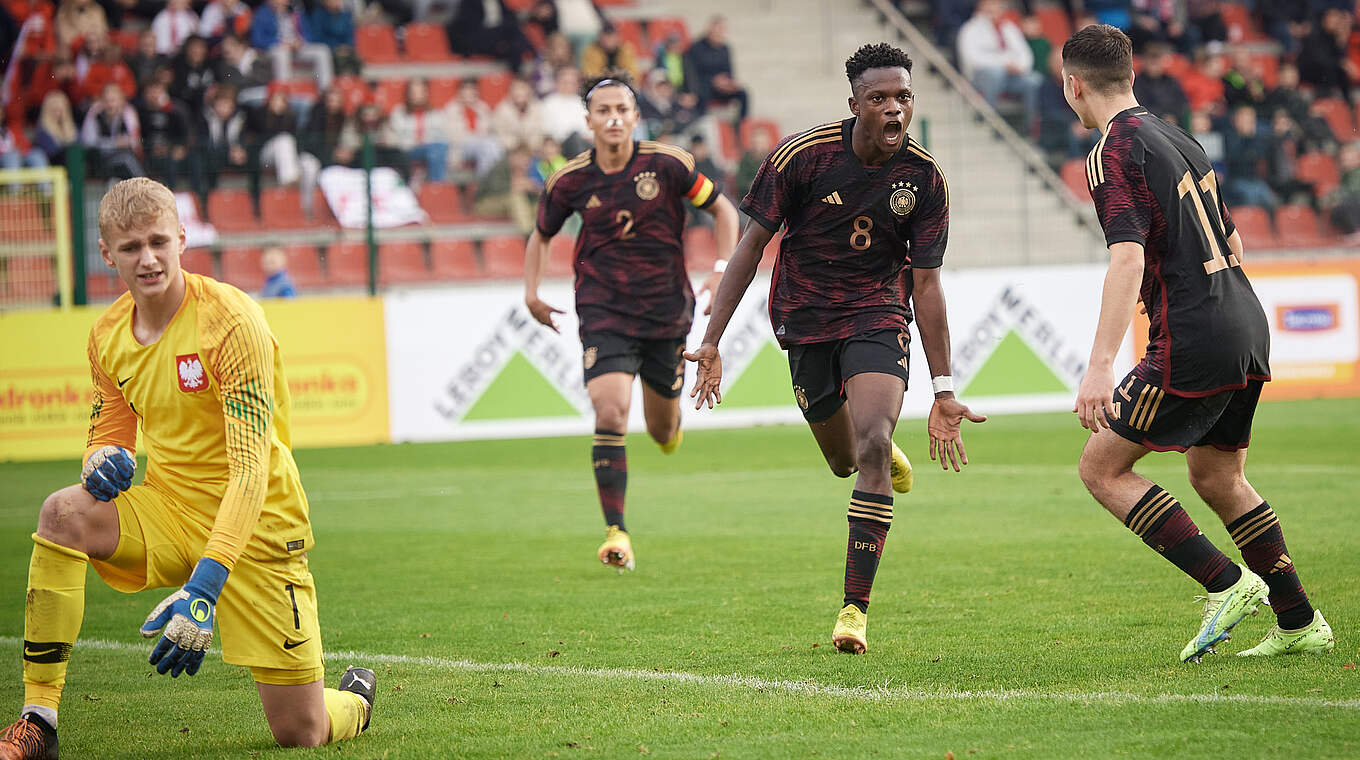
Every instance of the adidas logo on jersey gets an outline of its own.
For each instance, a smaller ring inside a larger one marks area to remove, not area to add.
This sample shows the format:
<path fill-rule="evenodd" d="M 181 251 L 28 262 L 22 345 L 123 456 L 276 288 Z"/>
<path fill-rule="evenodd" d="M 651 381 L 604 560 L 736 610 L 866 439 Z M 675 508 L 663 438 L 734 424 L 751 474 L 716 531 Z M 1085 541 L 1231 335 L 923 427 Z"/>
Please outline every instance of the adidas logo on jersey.
<path fill-rule="evenodd" d="M 821 199 L 821 202 L 833 205 L 843 205 L 843 202 L 837 191 Z"/>
<path fill-rule="evenodd" d="M 596 194 L 592 194 L 592 195 L 586 205 L 586 208 L 589 209 L 600 207 L 602 203 Z"/>

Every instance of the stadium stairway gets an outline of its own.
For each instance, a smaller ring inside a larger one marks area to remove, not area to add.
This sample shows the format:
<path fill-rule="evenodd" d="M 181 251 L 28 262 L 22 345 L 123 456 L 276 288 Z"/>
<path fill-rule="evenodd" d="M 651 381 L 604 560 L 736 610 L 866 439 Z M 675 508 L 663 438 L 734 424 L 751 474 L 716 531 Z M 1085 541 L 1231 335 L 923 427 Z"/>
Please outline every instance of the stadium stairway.
<path fill-rule="evenodd" d="M 984 119 L 964 95 L 953 88 L 937 68 L 950 65 L 921 35 L 899 30 L 909 23 L 884 1 L 763 0 L 735 3 L 725 0 L 637 0 L 636 11 L 642 14 L 683 16 L 695 37 L 700 36 L 711 16 L 720 13 L 727 19 L 735 74 L 749 89 L 753 116 L 774 119 L 787 133 L 848 116 L 844 61 L 861 43 L 887 41 L 903 47 L 913 57 L 917 103 L 911 133 L 923 142 L 944 170 L 951 190 L 951 237 L 948 259 L 951 266 L 993 266 L 1076 263 L 1104 260 L 1104 246 L 1090 203 L 1072 199 L 1060 180 L 1036 156 L 1028 163 L 1020 152 L 1032 149 L 1012 131 L 1008 142 L 999 133 L 1008 129 L 997 119 Z M 746 188 L 732 190 L 738 198 Z"/>

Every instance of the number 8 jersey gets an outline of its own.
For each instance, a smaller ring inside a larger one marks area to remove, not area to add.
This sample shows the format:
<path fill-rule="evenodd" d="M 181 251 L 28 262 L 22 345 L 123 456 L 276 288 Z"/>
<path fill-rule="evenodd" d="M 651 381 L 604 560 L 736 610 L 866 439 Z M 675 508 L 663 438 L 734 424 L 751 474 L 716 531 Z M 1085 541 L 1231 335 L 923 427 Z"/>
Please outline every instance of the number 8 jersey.
<path fill-rule="evenodd" d="M 1086 161 L 1088 183 L 1108 245 L 1131 241 L 1144 245 L 1144 270 L 1140 295 L 1150 321 L 1148 352 L 1132 373 L 1140 379 L 1176 396 L 1197 397 L 1245 387 L 1249 380 L 1270 380 L 1268 320 L 1237 258 L 1227 244 L 1235 228 L 1220 196 L 1212 167 L 1199 143 L 1186 131 L 1150 114 L 1145 108 L 1133 107 L 1116 115 Z"/>
<path fill-rule="evenodd" d="M 912 285 L 909 269 L 941 267 L 948 234 L 948 187 L 934 159 L 911 137 L 881 166 L 864 167 L 852 149 L 851 138 L 855 117 L 814 128 L 782 140 L 760 168 L 740 209 L 771 232 L 786 226 L 775 265 L 769 304 L 772 326 L 781 347 L 838 340 L 879 329 L 905 330 L 912 317 L 908 304 Z"/>

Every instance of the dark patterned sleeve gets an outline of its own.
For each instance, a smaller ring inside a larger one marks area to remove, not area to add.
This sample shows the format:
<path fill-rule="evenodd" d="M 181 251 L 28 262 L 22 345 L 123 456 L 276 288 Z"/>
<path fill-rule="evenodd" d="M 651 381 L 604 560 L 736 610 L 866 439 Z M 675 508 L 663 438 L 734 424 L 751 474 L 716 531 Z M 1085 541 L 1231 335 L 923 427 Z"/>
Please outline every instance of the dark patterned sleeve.
<path fill-rule="evenodd" d="M 673 179 L 675 183 L 674 188 L 689 203 L 696 208 L 705 209 L 712 205 L 721 193 L 721 188 L 714 179 L 708 177 L 696 168 L 689 168 L 694 164 L 691 156 L 687 164 L 677 159 L 669 162 Z"/>
<path fill-rule="evenodd" d="M 1114 125 L 1106 139 L 1097 145 L 1089 167 L 1088 178 L 1091 183 L 1091 193 L 1100 222 L 1105 233 L 1107 247 L 1120 242 L 1135 242 L 1145 246 L 1150 231 L 1152 210 L 1139 196 L 1151 195 L 1135 193 L 1135 184 L 1144 182 L 1141 167 L 1132 158 L 1133 136 L 1120 125 Z"/>
<path fill-rule="evenodd" d="M 776 171 L 768 157 L 761 165 L 752 183 L 750 190 L 741 204 L 740 210 L 759 224 L 772 232 L 777 232 L 784 220 L 791 205 L 791 185 L 796 169 L 797 163 L 786 166 L 784 172 Z"/>
<path fill-rule="evenodd" d="M 947 183 L 937 167 L 929 187 L 925 189 L 911 220 L 910 245 L 911 267 L 923 269 L 937 268 L 942 265 L 948 237 L 949 217 L 949 195 Z"/>
<path fill-rule="evenodd" d="M 559 232 L 565 222 L 574 211 L 566 202 L 566 189 L 561 182 L 564 178 L 560 173 L 548 179 L 547 189 L 540 198 L 537 217 L 537 229 L 543 238 L 551 238 Z"/>

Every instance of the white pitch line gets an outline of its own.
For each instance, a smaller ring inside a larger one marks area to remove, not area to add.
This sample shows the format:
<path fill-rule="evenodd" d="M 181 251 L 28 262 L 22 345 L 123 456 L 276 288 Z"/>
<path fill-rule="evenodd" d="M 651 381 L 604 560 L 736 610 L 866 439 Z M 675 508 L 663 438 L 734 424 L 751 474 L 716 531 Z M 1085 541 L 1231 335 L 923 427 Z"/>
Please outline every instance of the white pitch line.
<path fill-rule="evenodd" d="M 751 676 L 698 674 L 680 671 L 662 671 L 620 668 L 592 668 L 521 663 L 486 663 L 441 657 L 379 654 L 343 650 L 324 653 L 327 658 L 357 664 L 381 663 L 477 673 L 521 673 L 529 675 L 572 676 L 607 680 L 629 680 L 730 687 L 759 692 L 784 692 L 789 694 L 851 700 L 931 702 L 946 701 L 1040 701 L 1087 703 L 1097 702 L 1148 704 L 1237 704 L 1360 710 L 1360 699 L 1332 700 L 1318 698 L 1232 694 L 1164 694 L 1148 695 L 1116 691 L 1078 692 L 1023 689 L 982 690 L 919 690 L 884 686 L 852 687 L 824 684 L 813 681 L 774 680 Z M 77 652 L 83 648 L 111 651 L 146 653 L 150 644 L 82 638 L 76 645 Z M 22 638 L 0 635 L 0 645 L 22 645 Z"/>

